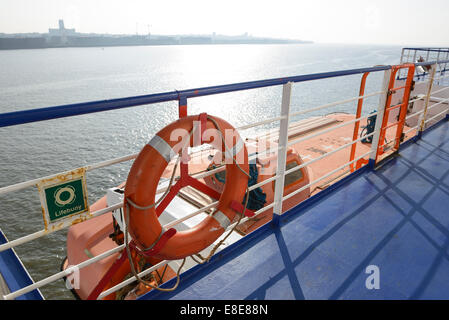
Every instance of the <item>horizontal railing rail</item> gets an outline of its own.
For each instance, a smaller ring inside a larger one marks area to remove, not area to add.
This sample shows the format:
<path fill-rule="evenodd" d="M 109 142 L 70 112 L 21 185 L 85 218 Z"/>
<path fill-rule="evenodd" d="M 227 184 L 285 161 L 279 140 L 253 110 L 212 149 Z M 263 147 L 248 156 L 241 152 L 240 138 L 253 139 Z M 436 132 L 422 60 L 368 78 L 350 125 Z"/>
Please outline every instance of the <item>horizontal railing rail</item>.
<path fill-rule="evenodd" d="M 263 80 L 177 91 L 124 98 L 21 111 L 0 114 L 0 127 L 5 127 L 41 121 L 82 115 L 150 104 L 160 103 L 204 96 L 280 85 L 284 86 L 282 111 L 280 116 L 267 119 L 237 127 L 238 130 L 244 130 L 280 121 L 279 144 L 274 148 L 269 148 L 249 157 L 253 160 L 262 154 L 269 152 L 277 152 L 278 156 L 277 170 L 273 176 L 255 184 L 247 189 L 251 191 L 270 183 L 275 182 L 275 198 L 273 202 L 255 212 L 256 217 L 269 210 L 273 210 L 274 215 L 282 215 L 282 205 L 284 201 L 293 197 L 308 188 L 367 157 L 371 159 L 376 156 L 377 148 L 375 138 L 370 150 L 352 160 L 341 165 L 285 196 L 279 186 L 283 186 L 284 176 L 308 166 L 345 149 L 369 137 L 378 137 L 383 128 L 378 127 L 373 131 L 322 155 L 287 170 L 284 163 L 279 162 L 281 158 L 281 153 L 285 152 L 289 146 L 305 141 L 366 119 L 371 115 L 383 116 L 382 104 L 389 92 L 386 86 L 379 91 L 294 112 L 290 112 L 290 97 L 284 100 L 286 94 L 291 95 L 291 85 L 295 83 L 381 71 L 389 72 L 393 67 L 388 65 L 367 68 L 363 68 Z M 379 108 L 377 112 L 317 131 L 289 141 L 286 137 L 289 129 L 289 118 L 375 96 L 380 96 Z M 123 244 L 101 254 L 21 289 L 3 296 L 4 299 L 13 299 L 71 274 L 75 268 L 81 269 L 103 259 L 119 252 L 125 248 Z M 0 245 L 0 252 L 14 247 L 68 227 L 63 226 L 50 230 L 43 230 Z M 127 161 L 134 160 L 138 154 L 133 154 L 105 161 L 83 167 L 87 171 L 102 168 Z M 209 210 L 215 208 L 218 204 L 217 200 L 183 217 L 162 226 L 168 229 Z M 43 177 L 0 188 L 0 195 L 34 186 L 41 181 L 50 177 Z M 406 119 L 422 115 L 424 124 L 448 112 L 447 109 L 428 119 L 424 119 L 427 111 L 446 102 L 449 98 L 442 100 L 415 113 L 407 115 Z M 136 278 L 130 278 L 101 293 L 97 299 L 103 298 L 136 281 Z M 108 207 L 91 213 L 90 219 L 123 207 L 123 202 Z M 191 175 L 198 179 L 203 178 L 224 170 L 225 166 Z M 407 105 L 411 102 L 422 100 L 428 101 L 432 96 L 449 88 L 443 88 L 403 103 Z M 141 277 L 148 274 L 169 263 L 165 260 L 139 273 Z M 434 66 L 448 61 L 439 61 L 415 63 L 415 66 Z M 419 129 L 419 124 L 404 133 Z M 233 230 L 235 223 L 228 226 L 227 231 Z M 250 217 L 243 217 L 240 223 L 248 221 Z M 437 79 L 426 80 L 430 84 Z M 162 186 L 157 192 L 164 192 Z"/>
<path fill-rule="evenodd" d="M 441 52 L 449 52 L 449 48 L 421 48 L 405 47 L 407 48 L 403 48 L 403 50 L 411 50 L 420 51 Z"/>

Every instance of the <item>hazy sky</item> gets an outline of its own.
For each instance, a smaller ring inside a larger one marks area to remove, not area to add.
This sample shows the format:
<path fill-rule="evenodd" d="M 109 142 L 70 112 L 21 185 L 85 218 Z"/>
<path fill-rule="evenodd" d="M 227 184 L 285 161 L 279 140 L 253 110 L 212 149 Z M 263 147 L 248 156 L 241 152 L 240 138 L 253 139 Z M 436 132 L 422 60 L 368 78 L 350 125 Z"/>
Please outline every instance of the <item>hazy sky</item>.
<path fill-rule="evenodd" d="M 0 0 L 0 32 L 9 33 L 32 32 L 47 32 L 49 27 L 57 27 L 58 19 L 63 18 L 67 27 L 82 32 L 108 33 L 147 34 L 149 27 L 152 34 L 209 34 L 213 32 L 233 35 L 247 32 L 252 35 L 309 40 L 320 42 L 365 43 L 434 46 L 449 46 L 449 0 L 305 0 L 229 0 L 223 1 L 205 0 L 29 0 Z"/>

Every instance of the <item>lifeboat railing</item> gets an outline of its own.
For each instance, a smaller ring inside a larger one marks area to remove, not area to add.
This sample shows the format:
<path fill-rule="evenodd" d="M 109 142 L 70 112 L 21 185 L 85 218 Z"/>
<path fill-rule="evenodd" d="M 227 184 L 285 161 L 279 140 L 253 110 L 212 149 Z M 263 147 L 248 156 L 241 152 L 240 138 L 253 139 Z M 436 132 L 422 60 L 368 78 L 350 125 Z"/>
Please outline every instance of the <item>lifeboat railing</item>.
<path fill-rule="evenodd" d="M 0 127 L 5 127 L 47 120 L 144 105 L 170 101 L 178 101 L 179 105 L 180 115 L 186 115 L 187 99 L 216 94 L 282 85 L 283 89 L 280 116 L 241 126 L 236 129 L 243 130 L 279 121 L 279 142 L 274 149 L 268 149 L 262 152 L 277 151 L 277 170 L 274 176 L 250 187 L 250 191 L 271 182 L 275 181 L 275 194 L 273 202 L 255 212 L 256 216 L 268 210 L 273 209 L 273 216 L 272 223 L 277 224 L 282 213 L 282 203 L 300 192 L 367 157 L 369 160 L 368 167 L 375 168 L 378 153 L 379 139 L 382 129 L 382 121 L 377 121 L 374 132 L 363 136 L 309 161 L 288 170 L 285 165 L 287 149 L 292 145 L 332 131 L 347 125 L 358 123 L 369 116 L 358 116 L 353 120 L 289 141 L 288 136 L 289 122 L 292 117 L 356 101 L 370 97 L 379 96 L 379 102 L 376 114 L 379 119 L 383 119 L 388 95 L 392 93 L 388 90 L 393 67 L 389 65 L 330 72 L 264 80 L 210 87 L 171 92 L 126 98 L 76 104 L 0 114 Z M 290 112 L 292 87 L 295 83 L 376 72 L 384 72 L 382 87 L 379 91 L 295 112 Z M 285 175 L 305 167 L 349 147 L 370 136 L 374 138 L 369 151 L 334 169 L 297 190 L 287 195 L 283 194 L 284 179 Z M 118 253 L 124 249 L 124 244 L 82 262 L 18 290 L 5 295 L 1 299 L 11 300 L 53 282 L 71 275 L 78 270 L 110 256 Z M 0 252 L 7 250 L 63 229 L 79 221 L 74 220 L 51 229 L 47 228 L 38 232 L 10 241 L 0 246 Z M 85 171 L 89 171 L 136 159 L 137 153 L 82 167 Z M 0 195 L 35 186 L 41 181 L 49 177 L 44 177 L 0 188 Z M 218 200 L 193 212 L 187 216 L 167 224 L 164 228 L 171 228 L 184 221 L 216 206 Z M 101 293 L 97 299 L 101 299 L 135 281 L 135 278 L 130 278 Z M 119 203 L 91 213 L 86 219 L 90 219 L 123 207 L 123 203 Z M 423 115 L 421 124 L 433 119 L 425 119 L 428 101 L 431 95 L 431 84 L 435 80 L 434 73 L 429 83 L 429 92 L 426 99 L 426 109 L 418 113 Z M 140 277 L 148 274 L 169 263 L 165 260 L 141 272 Z M 222 167 L 192 176 L 198 178 L 203 178 L 225 169 Z M 414 65 L 429 65 L 436 70 L 436 65 L 449 62 L 445 61 L 417 63 Z M 416 126 L 414 130 L 420 128 L 419 133 L 424 130 L 423 126 Z M 241 223 L 246 222 L 249 218 L 242 218 Z M 235 223 L 228 227 L 227 231 L 234 227 Z M 438 115 L 447 114 L 448 109 Z M 403 103 L 408 106 L 408 101 Z M 418 133 L 415 138 L 420 138 Z"/>

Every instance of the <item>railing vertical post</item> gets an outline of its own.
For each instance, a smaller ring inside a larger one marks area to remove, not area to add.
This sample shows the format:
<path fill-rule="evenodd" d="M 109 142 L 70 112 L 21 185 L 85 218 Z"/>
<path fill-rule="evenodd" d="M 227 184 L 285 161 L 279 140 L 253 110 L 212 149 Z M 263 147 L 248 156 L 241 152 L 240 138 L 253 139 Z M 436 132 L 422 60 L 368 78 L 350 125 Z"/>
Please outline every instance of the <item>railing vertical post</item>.
<path fill-rule="evenodd" d="M 181 154 L 180 172 L 181 178 L 186 177 L 188 174 L 188 148 L 183 147 Z M 178 107 L 179 119 L 187 117 L 188 113 L 187 108 L 187 98 L 184 96 L 179 96 L 178 101 Z M 164 208 L 164 206 L 160 206 L 160 208 Z"/>
<path fill-rule="evenodd" d="M 402 49 L 400 61 L 401 66 L 403 62 L 404 60 L 404 56 L 405 50 L 403 47 Z"/>
<path fill-rule="evenodd" d="M 403 63 L 408 63 L 409 61 L 410 54 L 411 50 L 410 49 L 404 49 L 403 47 L 400 60 L 400 65 L 405 64 Z M 400 70 L 398 74 L 398 77 L 402 78 L 402 70 Z M 405 54 L 406 50 L 407 50 L 407 58 L 405 58 Z"/>
<path fill-rule="evenodd" d="M 359 91 L 359 96 L 363 96 L 365 91 L 366 81 L 367 78 L 369 74 L 369 72 L 367 72 L 363 74 Z M 360 98 L 358 101 L 356 116 L 357 119 L 361 117 L 364 98 Z M 360 121 L 358 121 L 354 123 L 353 137 L 353 141 L 357 140 L 360 125 Z M 357 143 L 353 143 L 351 147 L 350 157 L 349 161 L 351 162 L 355 157 L 355 153 L 357 145 Z M 356 166 L 353 162 L 350 166 L 351 173 L 352 171 L 353 173 Z"/>
<path fill-rule="evenodd" d="M 439 63 L 441 50 L 438 50 L 437 58 L 436 63 L 436 64 L 439 68 L 439 74 L 440 78 L 442 76 L 441 69 L 441 65 Z"/>
<path fill-rule="evenodd" d="M 445 61 L 449 60 L 449 51 L 447 51 L 445 60 L 447 60 Z M 443 75 L 446 70 L 447 66 L 447 62 L 445 63 L 444 64 Z"/>
<path fill-rule="evenodd" d="M 418 138 L 420 138 L 424 129 L 426 117 L 427 117 L 427 113 L 431 94 L 434 81 L 434 79 L 436 72 L 436 64 L 433 64 L 431 68 L 430 75 L 431 75 L 427 89 L 427 95 L 425 101 L 424 110 L 422 115 L 420 125 L 418 131 Z"/>
<path fill-rule="evenodd" d="M 178 99 L 178 106 L 179 118 L 182 118 L 187 116 L 187 98 L 184 96 L 180 96 Z"/>
<path fill-rule="evenodd" d="M 376 163 L 379 142 L 381 133 L 381 129 L 385 112 L 387 100 L 389 95 L 389 87 L 391 74 L 392 70 L 390 69 L 384 71 L 384 76 L 382 86 L 382 90 L 385 93 L 381 95 L 379 99 L 379 104 L 377 110 L 377 116 L 375 126 L 375 134 L 374 132 L 371 148 L 371 152 L 369 161 L 369 165 L 372 170 Z"/>
<path fill-rule="evenodd" d="M 292 83 L 290 82 L 283 85 L 283 89 L 281 111 L 281 116 L 278 147 L 277 166 L 276 172 L 277 176 L 275 183 L 275 187 L 273 217 L 273 224 L 278 225 L 280 216 L 282 213 L 282 203 L 284 187 L 284 182 L 285 178 L 284 176 L 286 164 L 288 137 L 289 116 L 290 110 L 291 95 Z"/>

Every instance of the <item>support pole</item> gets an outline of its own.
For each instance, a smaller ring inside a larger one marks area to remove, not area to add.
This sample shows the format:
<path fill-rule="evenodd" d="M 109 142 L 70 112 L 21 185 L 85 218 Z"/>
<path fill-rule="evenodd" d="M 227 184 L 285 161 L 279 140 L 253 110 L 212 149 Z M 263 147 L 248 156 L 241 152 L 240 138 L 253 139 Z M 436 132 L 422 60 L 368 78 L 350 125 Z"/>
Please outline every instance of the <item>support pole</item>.
<path fill-rule="evenodd" d="M 427 91 L 427 95 L 425 101 L 424 110 L 423 114 L 421 118 L 421 121 L 418 132 L 418 138 L 420 138 L 424 129 L 426 117 L 427 117 L 427 113 L 431 94 L 434 81 L 434 79 L 436 71 L 436 64 L 433 64 L 430 72 L 431 76 L 428 85 Z"/>
<path fill-rule="evenodd" d="M 279 142 L 278 147 L 277 168 L 276 173 L 278 177 L 275 182 L 274 208 L 273 211 L 273 221 L 276 226 L 279 222 L 279 218 L 282 213 L 282 203 L 284 187 L 284 182 L 285 178 L 284 176 L 286 164 L 288 137 L 289 118 L 291 97 L 291 93 L 292 83 L 290 82 L 283 85 L 283 92 L 281 110 L 281 114 L 282 118 L 280 122 Z"/>
<path fill-rule="evenodd" d="M 374 134 L 371 147 L 371 151 L 369 163 L 370 168 L 373 169 L 376 163 L 378 148 L 383 120 L 385 112 L 386 106 L 387 101 L 389 93 L 389 86 L 391 74 L 391 69 L 384 71 L 384 76 L 382 85 L 382 89 L 384 92 L 379 99 L 379 104 L 377 110 L 377 115 Z"/>

